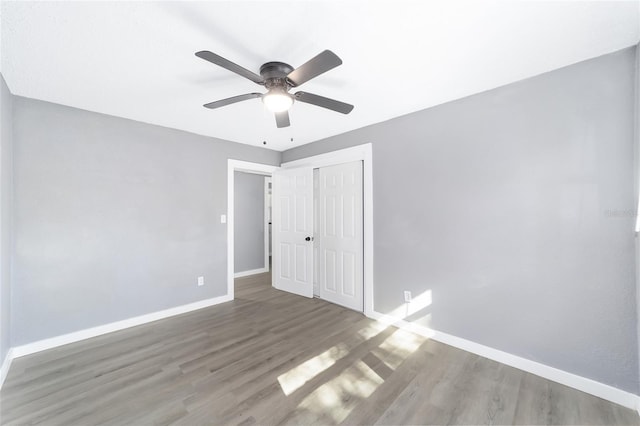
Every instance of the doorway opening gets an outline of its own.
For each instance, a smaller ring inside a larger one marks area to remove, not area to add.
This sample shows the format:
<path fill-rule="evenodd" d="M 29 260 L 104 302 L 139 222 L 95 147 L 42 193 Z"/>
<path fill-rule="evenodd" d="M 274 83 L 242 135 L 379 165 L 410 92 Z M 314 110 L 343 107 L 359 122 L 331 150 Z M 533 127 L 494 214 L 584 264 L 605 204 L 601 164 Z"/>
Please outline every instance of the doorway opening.
<path fill-rule="evenodd" d="M 270 228 L 271 216 L 271 177 L 260 174 L 238 171 L 234 171 L 234 178 L 234 267 L 234 278 L 238 278 L 268 272 L 270 268 L 270 242 L 271 232 Z"/>
<path fill-rule="evenodd" d="M 266 208 L 270 205 L 271 174 L 279 167 L 262 164 L 229 159 L 228 164 L 227 187 L 227 294 L 233 299 L 235 294 L 234 281 L 236 277 L 268 272 L 270 268 L 269 254 L 270 238 L 270 209 Z M 237 220 L 238 224 L 243 228 L 236 227 Z M 235 261 L 238 253 L 238 262 Z"/>

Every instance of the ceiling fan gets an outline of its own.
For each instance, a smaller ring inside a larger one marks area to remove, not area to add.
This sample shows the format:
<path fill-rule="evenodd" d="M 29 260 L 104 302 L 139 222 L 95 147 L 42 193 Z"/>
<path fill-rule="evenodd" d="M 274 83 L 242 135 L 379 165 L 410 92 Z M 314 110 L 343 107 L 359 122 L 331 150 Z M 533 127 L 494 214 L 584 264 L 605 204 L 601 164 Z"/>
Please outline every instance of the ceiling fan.
<path fill-rule="evenodd" d="M 354 106 L 343 102 L 306 92 L 299 91 L 293 94 L 288 93 L 290 89 L 298 86 L 342 64 L 341 58 L 329 50 L 325 50 L 307 62 L 296 69 L 289 65 L 281 62 L 267 62 L 260 67 L 260 76 L 210 51 L 200 51 L 194 54 L 201 58 L 226 69 L 266 87 L 268 93 L 249 93 L 220 100 L 205 104 L 204 107 L 214 109 L 238 102 L 260 97 L 267 108 L 275 114 L 277 128 L 288 127 L 290 124 L 288 110 L 294 104 L 294 99 L 300 102 L 311 104 L 345 114 L 349 113 L 353 110 Z"/>

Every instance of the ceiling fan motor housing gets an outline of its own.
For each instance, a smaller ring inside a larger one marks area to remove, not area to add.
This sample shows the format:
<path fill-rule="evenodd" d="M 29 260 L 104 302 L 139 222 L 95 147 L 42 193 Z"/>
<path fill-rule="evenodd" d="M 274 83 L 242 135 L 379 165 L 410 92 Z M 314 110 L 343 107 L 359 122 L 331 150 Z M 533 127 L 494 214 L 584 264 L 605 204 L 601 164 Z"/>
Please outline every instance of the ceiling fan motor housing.
<path fill-rule="evenodd" d="M 266 89 L 278 88 L 287 91 L 292 85 L 287 80 L 287 75 L 295 69 L 286 63 L 278 62 L 269 62 L 264 64 L 260 68 L 260 74 L 263 78 Z"/>

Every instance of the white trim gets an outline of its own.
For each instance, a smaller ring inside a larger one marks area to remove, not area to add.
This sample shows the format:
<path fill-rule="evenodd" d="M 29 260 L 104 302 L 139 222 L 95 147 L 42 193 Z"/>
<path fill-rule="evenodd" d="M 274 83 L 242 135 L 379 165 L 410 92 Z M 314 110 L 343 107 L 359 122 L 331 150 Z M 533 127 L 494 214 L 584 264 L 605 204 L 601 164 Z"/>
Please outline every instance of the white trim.
<path fill-rule="evenodd" d="M 264 267 L 262 268 L 256 269 L 238 272 L 234 273 L 234 278 L 238 278 L 257 274 L 264 273 L 269 271 L 268 267 Z"/>
<path fill-rule="evenodd" d="M 368 317 L 386 324 L 390 324 L 426 337 L 504 364 L 536 375 L 629 408 L 640 411 L 640 397 L 636 395 L 593 380 L 502 351 L 451 335 L 400 319 L 374 311 Z"/>
<path fill-rule="evenodd" d="M 281 165 L 282 168 L 289 168 L 308 167 L 317 168 L 355 161 L 364 160 L 367 153 L 371 154 L 372 146 L 370 142 L 352 147 L 329 152 L 313 156 L 287 162 Z"/>
<path fill-rule="evenodd" d="M 282 164 L 282 168 L 306 167 L 319 168 L 354 161 L 363 161 L 363 193 L 364 235 L 364 311 L 365 315 L 370 316 L 374 313 L 373 308 L 373 260 L 374 253 L 373 208 L 373 175 L 372 152 L 372 144 L 368 143 L 360 145 L 288 162 Z"/>
<path fill-rule="evenodd" d="M 234 172 L 237 171 L 265 175 L 269 175 L 279 168 L 278 166 L 269 165 L 238 160 L 228 159 L 227 190 L 227 284 L 227 294 L 233 301 L 234 297 Z"/>
<path fill-rule="evenodd" d="M 0 389 L 1 389 L 7 376 L 9 370 L 12 362 L 14 358 L 14 352 L 13 348 L 10 348 L 7 353 L 4 359 L 0 368 Z"/>
<path fill-rule="evenodd" d="M 167 318 L 226 302 L 233 300 L 229 295 L 225 295 L 171 308 L 103 325 L 70 333 L 54 337 L 41 340 L 12 348 L 14 358 L 23 356 L 60 346 L 117 331 Z"/>
<path fill-rule="evenodd" d="M 269 176 L 264 177 L 264 244 L 264 266 L 265 272 L 269 270 L 269 259 L 271 255 L 270 250 L 270 235 L 269 231 L 270 225 L 269 226 L 270 218 L 268 206 L 270 197 L 269 196 L 269 186 L 273 179 Z"/>

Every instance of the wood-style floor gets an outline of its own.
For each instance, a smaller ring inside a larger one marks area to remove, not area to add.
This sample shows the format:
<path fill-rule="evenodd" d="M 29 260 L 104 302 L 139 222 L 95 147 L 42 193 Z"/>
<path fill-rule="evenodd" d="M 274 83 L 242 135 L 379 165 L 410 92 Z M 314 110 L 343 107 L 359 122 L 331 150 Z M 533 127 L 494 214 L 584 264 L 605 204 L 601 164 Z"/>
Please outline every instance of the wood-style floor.
<path fill-rule="evenodd" d="M 542 424 L 639 424 L 638 416 L 631 410 L 501 364 L 395 328 L 382 326 L 362 315 L 317 299 L 310 300 L 272 289 L 269 273 L 236 280 L 236 301 L 16 359 L 0 394 L 2 424 L 92 425 L 97 424 L 180 424 L 185 425 L 218 424 Z"/>

